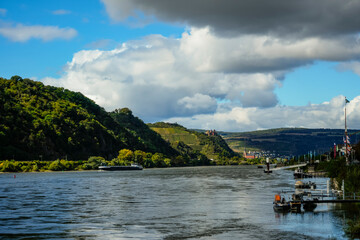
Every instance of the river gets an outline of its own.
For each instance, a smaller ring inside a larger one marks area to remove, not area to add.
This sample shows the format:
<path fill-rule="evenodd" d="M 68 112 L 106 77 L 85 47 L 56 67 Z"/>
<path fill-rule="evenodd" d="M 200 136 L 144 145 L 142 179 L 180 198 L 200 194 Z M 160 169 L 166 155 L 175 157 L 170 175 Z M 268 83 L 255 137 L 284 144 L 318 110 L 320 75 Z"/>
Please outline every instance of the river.
<path fill-rule="evenodd" d="M 157 169 L 146 169 L 142 171 L 129 171 L 107 172 L 93 171 L 32 173 L 0 174 L 0 239 L 206 239 L 346 239 L 343 229 L 347 211 L 335 204 L 321 204 L 313 212 L 278 214 L 273 211 L 272 204 L 276 192 L 294 189 L 294 181 L 291 171 L 284 170 L 266 174 L 255 166 L 227 166 L 225 167 L 200 167 Z M 312 179 L 319 184 L 326 184 L 326 178 Z"/>

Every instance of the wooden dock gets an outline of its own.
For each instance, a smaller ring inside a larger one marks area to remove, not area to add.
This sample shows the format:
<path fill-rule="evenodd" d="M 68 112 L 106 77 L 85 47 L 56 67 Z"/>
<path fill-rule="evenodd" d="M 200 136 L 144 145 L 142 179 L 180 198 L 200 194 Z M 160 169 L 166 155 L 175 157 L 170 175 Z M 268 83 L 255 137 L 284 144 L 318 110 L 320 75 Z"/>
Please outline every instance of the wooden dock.
<path fill-rule="evenodd" d="M 303 200 L 302 202 L 303 204 L 310 203 L 356 203 L 360 202 L 360 199 L 330 199 L 320 200 L 317 199 L 313 200 Z"/>

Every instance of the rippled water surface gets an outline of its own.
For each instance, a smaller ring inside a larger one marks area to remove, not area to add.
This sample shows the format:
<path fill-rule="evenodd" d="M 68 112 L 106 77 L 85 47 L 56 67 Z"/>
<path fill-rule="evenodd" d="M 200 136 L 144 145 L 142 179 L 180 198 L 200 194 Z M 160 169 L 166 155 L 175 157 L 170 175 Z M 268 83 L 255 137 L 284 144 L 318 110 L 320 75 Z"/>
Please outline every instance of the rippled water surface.
<path fill-rule="evenodd" d="M 148 169 L 141 171 L 102 172 L 98 171 L 78 172 L 26 173 L 8 174 L 0 174 L 0 239 L 297 239 L 346 239 L 343 232 L 344 223 L 347 212 L 338 206 L 327 204 L 319 205 L 314 212 L 279 214 L 273 212 L 272 203 L 275 192 L 293 188 L 295 182 L 290 171 L 278 171 L 268 176 L 254 166 L 235 166 L 233 167 L 207 167 L 156 169 Z M 319 184 L 326 184 L 326 179 L 314 179 Z"/>

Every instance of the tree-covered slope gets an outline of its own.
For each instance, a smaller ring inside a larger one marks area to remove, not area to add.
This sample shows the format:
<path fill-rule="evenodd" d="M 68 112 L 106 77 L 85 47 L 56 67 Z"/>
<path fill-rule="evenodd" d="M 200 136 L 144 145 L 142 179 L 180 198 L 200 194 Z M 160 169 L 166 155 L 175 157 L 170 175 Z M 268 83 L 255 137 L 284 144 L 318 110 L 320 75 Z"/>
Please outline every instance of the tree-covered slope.
<path fill-rule="evenodd" d="M 136 150 L 148 150 L 152 146 L 146 146 L 146 143 L 141 141 L 117 122 L 113 117 L 102 108 L 80 93 L 56 87 L 46 86 L 40 82 L 24 79 L 18 76 L 14 76 L 9 80 L 0 78 L 0 159 L 9 159 L 24 160 L 39 159 L 50 160 L 59 158 L 78 159 L 85 159 L 93 155 L 109 158 L 117 156 L 119 150 L 125 148 Z M 153 148 L 154 152 L 158 150 Z"/>
<path fill-rule="evenodd" d="M 127 108 L 123 108 L 121 109 L 117 109 L 109 114 L 114 118 L 116 122 L 117 122 L 123 127 L 127 130 L 145 146 L 144 151 L 151 152 L 156 153 L 154 152 L 159 152 L 164 154 L 168 156 L 174 156 L 180 154 L 170 146 L 169 142 L 165 141 L 158 133 L 150 129 L 148 125 L 145 124 L 142 120 L 137 117 L 133 116 L 131 110 Z"/>
<path fill-rule="evenodd" d="M 210 159 L 217 160 L 222 157 L 231 157 L 236 154 L 231 150 L 227 144 L 220 135 L 216 134 L 209 136 L 203 133 L 187 129 L 181 125 L 168 123 L 159 122 L 161 123 L 149 124 L 150 128 L 160 134 L 165 140 L 170 142 L 173 147 L 180 152 L 198 152 L 204 155 Z"/>

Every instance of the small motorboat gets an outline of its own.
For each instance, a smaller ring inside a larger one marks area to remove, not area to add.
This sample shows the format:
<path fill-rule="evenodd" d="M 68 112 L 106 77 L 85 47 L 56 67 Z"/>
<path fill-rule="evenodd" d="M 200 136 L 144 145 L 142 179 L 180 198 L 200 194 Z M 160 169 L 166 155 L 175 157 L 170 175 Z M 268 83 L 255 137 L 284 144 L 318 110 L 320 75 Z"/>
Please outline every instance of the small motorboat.
<path fill-rule="evenodd" d="M 294 174 L 294 178 L 310 178 L 313 176 L 311 175 L 306 173 L 305 174 L 301 168 L 297 168 L 296 170 L 295 168 Z"/>
<path fill-rule="evenodd" d="M 297 181 L 295 184 L 295 188 L 302 189 L 316 189 L 316 183 L 310 181 L 306 183 L 305 183 L 301 181 Z"/>
<path fill-rule="evenodd" d="M 285 213 L 289 211 L 291 207 L 290 202 L 285 201 L 285 197 L 281 198 L 280 194 L 276 194 L 275 197 L 275 201 L 273 203 L 273 208 L 275 212 L 278 212 Z"/>
<path fill-rule="evenodd" d="M 279 202 L 274 202 L 273 207 L 273 208 L 275 212 L 279 212 L 284 213 L 289 212 L 290 208 L 291 207 L 289 202 L 283 202 L 285 203 Z"/>

